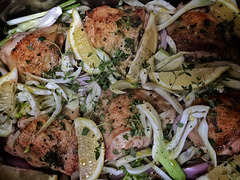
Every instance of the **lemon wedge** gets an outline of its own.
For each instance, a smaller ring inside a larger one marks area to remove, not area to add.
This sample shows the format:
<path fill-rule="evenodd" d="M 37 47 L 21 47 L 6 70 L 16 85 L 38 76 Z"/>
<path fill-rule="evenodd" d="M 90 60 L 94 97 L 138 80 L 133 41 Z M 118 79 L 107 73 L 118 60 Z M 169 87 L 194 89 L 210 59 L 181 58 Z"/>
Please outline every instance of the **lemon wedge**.
<path fill-rule="evenodd" d="M 15 107 L 15 93 L 18 77 L 18 72 L 16 66 L 15 68 L 5 75 L 1 77 L 0 78 L 0 137 L 4 137 L 8 136 L 11 132 L 12 128 L 12 122 L 10 118 L 11 114 L 13 111 Z"/>
<path fill-rule="evenodd" d="M 187 70 L 183 71 L 183 70 L 167 72 L 158 72 L 160 73 L 155 72 L 151 72 L 149 75 L 150 79 L 159 85 L 168 89 L 175 90 L 181 90 L 188 89 L 190 85 L 192 89 L 196 89 L 207 85 L 211 83 L 221 76 L 221 74 L 229 69 L 229 66 L 219 66 L 221 67 L 201 68 L 195 68 L 192 70 Z"/>
<path fill-rule="evenodd" d="M 83 63 L 83 69 L 90 74 L 93 74 L 98 72 L 94 71 L 99 65 L 100 64 L 100 60 L 95 49 L 91 44 L 90 40 L 88 38 L 87 34 L 77 10 L 75 8 L 72 12 L 73 22 L 71 23 L 68 36 L 70 45 L 73 51 L 75 58 L 82 61 Z"/>
<path fill-rule="evenodd" d="M 79 167 L 80 173 L 79 175 L 81 180 L 90 180 L 97 179 L 101 172 L 103 168 L 104 160 L 104 144 L 102 135 L 99 129 L 95 123 L 91 120 L 79 117 L 80 118 L 76 118 L 74 123 L 75 125 L 76 134 L 78 139 L 78 147 Z"/>
<path fill-rule="evenodd" d="M 128 73 L 125 79 L 131 83 L 134 83 L 138 81 L 139 79 L 139 75 L 142 68 L 142 64 L 146 61 L 148 61 L 150 58 L 155 52 L 157 48 L 158 38 L 158 36 L 156 24 L 156 19 L 154 14 L 152 13 L 151 12 L 148 23 L 142 38 L 141 39 L 138 50 L 137 51 L 136 56 L 133 61 L 131 65 Z"/>
<path fill-rule="evenodd" d="M 234 29 L 236 33 L 237 36 L 240 37 L 240 10 L 229 0 L 217 0 L 214 4 L 210 6 L 210 12 L 215 18 L 221 20 L 219 21 L 223 21 L 225 20 L 229 22 L 233 22 L 234 24 Z"/>

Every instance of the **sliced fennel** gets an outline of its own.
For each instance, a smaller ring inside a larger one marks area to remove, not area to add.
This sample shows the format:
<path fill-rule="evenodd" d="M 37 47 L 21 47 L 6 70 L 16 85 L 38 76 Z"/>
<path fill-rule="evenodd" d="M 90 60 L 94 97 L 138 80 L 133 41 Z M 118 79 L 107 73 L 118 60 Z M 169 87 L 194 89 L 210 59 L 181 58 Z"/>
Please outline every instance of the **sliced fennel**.
<path fill-rule="evenodd" d="M 148 137 L 150 140 L 152 136 L 152 127 L 150 123 L 147 122 L 150 120 L 146 119 L 146 115 L 145 114 L 140 111 L 142 110 L 139 110 L 140 116 L 139 118 L 141 122 L 142 127 L 144 128 L 144 132 L 147 138 Z"/>
<path fill-rule="evenodd" d="M 164 59 L 158 59 L 157 58 L 158 62 L 155 66 L 155 70 L 158 71 L 170 71 L 178 69 L 180 66 L 181 68 L 182 63 L 183 63 L 185 58 L 184 57 L 183 55 L 187 54 L 191 54 L 188 52 L 178 52 L 177 54 L 170 56 Z M 158 51 L 162 53 L 163 53 L 164 50 L 160 50 L 162 51 Z"/>
<path fill-rule="evenodd" d="M 152 166 L 152 167 L 158 175 L 164 179 L 165 180 L 171 180 L 171 179 L 166 173 L 153 163 Z M 144 157 L 145 162 L 150 163 L 152 162 L 149 160 L 150 159 L 145 158 Z"/>
<path fill-rule="evenodd" d="M 165 22 L 171 18 L 171 15 L 170 14 L 162 13 L 157 13 L 156 16 L 156 24 L 159 25 Z"/>
<path fill-rule="evenodd" d="M 240 90 L 240 80 L 237 80 L 229 78 L 226 78 L 222 81 L 221 82 L 222 84 L 227 87 L 234 89 Z"/>
<path fill-rule="evenodd" d="M 213 163 L 216 168 L 217 164 L 217 158 L 216 153 L 210 143 L 208 139 L 208 125 L 206 121 L 206 116 L 200 123 L 198 128 L 198 132 L 200 136 L 203 141 L 205 146 L 208 151 L 208 153 L 209 153 Z"/>
<path fill-rule="evenodd" d="M 95 102 L 97 102 L 100 97 L 102 90 L 100 86 L 97 82 L 93 82 L 93 88 L 92 88 L 90 93 L 88 95 L 85 101 L 86 105 L 86 109 L 87 111 L 84 115 L 84 117 L 89 117 L 93 111 L 94 110 Z"/>
<path fill-rule="evenodd" d="M 176 8 L 169 3 L 163 0 L 156 0 L 148 2 L 145 6 L 148 11 L 152 11 L 156 14 L 162 13 L 167 14 L 173 14 L 175 12 Z"/>
<path fill-rule="evenodd" d="M 110 173 L 108 174 L 117 176 L 122 174 L 125 172 L 123 170 L 119 170 L 112 167 L 110 167 L 104 166 L 102 170 L 102 173 L 100 174 Z"/>
<path fill-rule="evenodd" d="M 148 67 L 141 70 L 139 75 L 140 81 L 143 85 L 144 84 L 146 83 L 148 79 L 148 75 L 150 71 L 154 71 L 155 69 L 154 60 L 154 56 L 153 56 L 148 60 L 146 62 L 148 65 Z"/>
<path fill-rule="evenodd" d="M 19 102 L 23 102 L 26 101 L 30 103 L 32 111 L 36 119 L 37 118 L 38 114 L 40 111 L 39 104 L 33 95 L 28 92 L 20 92 L 17 94 L 17 98 Z"/>
<path fill-rule="evenodd" d="M 53 8 L 43 17 L 29 21 L 19 24 L 17 27 L 12 29 L 8 31 L 8 34 L 13 34 L 17 32 L 25 32 L 29 30 L 30 29 L 35 28 L 39 28 L 48 27 L 54 24 L 58 18 L 62 13 L 62 9 L 58 6 Z"/>
<path fill-rule="evenodd" d="M 45 11 L 43 12 L 42 12 L 26 16 L 14 19 L 7 21 L 7 23 L 9 26 L 14 25 L 15 25 L 28 21 L 42 17 L 46 15 L 49 11 Z"/>
<path fill-rule="evenodd" d="M 57 95 L 54 91 L 53 93 L 54 99 L 56 103 L 56 107 L 52 115 L 51 116 L 48 120 L 41 128 L 36 134 L 37 135 L 43 132 L 56 118 L 59 113 L 60 113 L 62 109 L 61 98 L 62 100 L 61 96 Z"/>
<path fill-rule="evenodd" d="M 124 164 L 123 166 L 125 167 L 126 171 L 130 173 L 131 174 L 140 174 L 146 171 L 151 168 L 153 163 L 149 163 L 149 164 L 138 166 L 140 167 L 131 168 L 133 167 L 129 164 Z"/>
<path fill-rule="evenodd" d="M 171 155 L 173 158 L 177 158 L 180 154 L 182 150 L 185 143 L 186 139 L 188 135 L 197 124 L 197 119 L 195 118 L 189 122 L 188 123 L 186 126 L 186 127 L 182 136 L 177 146 L 171 151 Z"/>
<path fill-rule="evenodd" d="M 159 31 L 163 29 L 164 29 L 170 25 L 179 17 L 184 13 L 189 10 L 196 8 L 212 5 L 212 4 L 217 1 L 215 0 L 191 0 L 189 3 L 175 13 L 170 19 L 163 23 L 157 26 L 158 30 Z"/>
<path fill-rule="evenodd" d="M 189 120 L 192 121 L 194 121 L 195 118 L 201 118 L 198 116 L 200 112 L 201 114 L 199 115 L 206 115 L 210 107 L 201 105 L 195 105 L 197 106 L 192 106 L 188 108 L 183 111 L 182 116 L 180 122 L 180 123 L 184 125 L 182 127 L 178 127 L 176 132 L 174 136 L 171 141 L 171 142 L 168 143 L 167 148 L 168 150 L 172 150 L 173 149 L 178 145 L 183 134 L 186 126 Z"/>
<path fill-rule="evenodd" d="M 6 137 L 12 132 L 13 128 L 12 125 L 13 127 L 13 121 L 12 123 L 11 119 L 7 119 L 6 121 L 0 124 L 0 137 Z"/>
<path fill-rule="evenodd" d="M 122 1 L 131 6 L 138 6 L 142 7 L 145 5 L 138 0 L 124 0 Z"/>
<path fill-rule="evenodd" d="M 15 25 L 28 21 L 33 20 L 44 16 L 51 10 L 42 12 L 29 15 L 14 19 L 7 21 L 8 26 Z M 81 4 L 74 4 L 75 3 L 76 3 L 76 0 L 68 0 L 68 1 L 63 3 L 56 7 L 59 7 L 64 10 L 66 10 L 70 8 L 71 9 L 75 7 L 80 5 Z M 72 7 L 72 3 L 73 4 L 75 5 L 73 5 Z"/>
<path fill-rule="evenodd" d="M 149 148 L 141 150 L 136 153 L 136 157 L 134 157 L 130 155 L 128 155 L 117 160 L 116 162 L 116 166 L 119 167 L 123 165 L 133 161 L 137 159 L 145 157 L 152 156 L 152 150 Z"/>
<path fill-rule="evenodd" d="M 190 160 L 194 155 L 198 153 L 200 148 L 192 146 L 191 147 L 184 152 L 183 152 L 178 156 L 177 160 L 180 165 L 181 165 Z"/>
<path fill-rule="evenodd" d="M 79 95 L 71 90 L 65 86 L 64 85 L 60 85 L 60 86 L 64 91 L 66 93 L 68 100 L 68 101 L 65 107 L 66 107 L 72 110 L 76 110 L 78 107 L 79 109 L 80 99 Z"/>
<path fill-rule="evenodd" d="M 157 63 L 162 61 L 166 59 L 172 55 L 166 51 L 162 48 L 160 48 L 154 56 L 155 59 Z"/>
<path fill-rule="evenodd" d="M 115 83 L 111 85 L 110 86 L 109 88 L 113 93 L 118 94 L 123 94 L 127 92 L 121 90 L 128 89 L 133 89 L 134 87 L 131 83 L 125 80 L 120 80 Z"/>
<path fill-rule="evenodd" d="M 187 107 L 191 106 L 191 105 L 196 98 L 195 95 L 197 92 L 197 90 L 192 90 L 191 92 L 186 95 L 185 100 L 185 106 Z"/>
<path fill-rule="evenodd" d="M 163 13 L 170 13 L 170 14 L 174 13 L 174 12 L 176 8 L 171 5 L 171 4 L 166 1 L 162 0 L 159 0 L 151 1 L 146 4 L 145 5 L 138 0 L 123 0 L 123 2 L 125 2 L 127 4 L 131 6 L 135 6 L 146 7 L 146 8 L 148 11 L 152 11 L 156 14 Z"/>
<path fill-rule="evenodd" d="M 29 86 L 33 85 L 37 86 L 41 84 L 37 81 L 33 80 L 28 80 L 30 81 L 26 81 L 25 84 L 26 85 L 31 85 Z"/>
<path fill-rule="evenodd" d="M 175 43 L 173 39 L 169 36 L 166 37 L 167 44 L 168 44 L 170 48 L 172 53 L 176 54 L 177 52 L 177 48 Z"/>
<path fill-rule="evenodd" d="M 155 161 L 161 163 L 165 169 L 173 179 L 184 179 L 187 177 L 186 176 L 183 171 L 179 165 L 176 161 L 176 160 L 171 157 L 169 152 L 166 148 L 166 144 L 164 141 L 163 133 L 160 120 L 158 114 L 151 104 L 150 105 L 147 101 L 146 103 L 138 105 L 137 104 L 137 109 L 141 110 L 147 117 L 151 123 L 151 124 L 153 128 L 153 139 L 152 156 Z"/>
<path fill-rule="evenodd" d="M 62 88 L 58 85 L 54 83 L 47 83 L 46 86 L 47 88 L 52 90 L 56 90 L 57 93 L 61 95 L 64 99 L 68 101 L 68 98 L 66 94 Z"/>
<path fill-rule="evenodd" d="M 77 69 L 77 70 L 70 75 L 64 78 L 56 79 L 48 79 L 33 75 L 29 73 L 26 74 L 33 78 L 38 80 L 41 81 L 49 83 L 57 83 L 55 84 L 61 83 L 59 84 L 69 83 L 73 80 L 75 80 L 80 74 L 82 69 L 80 68 Z"/>
<path fill-rule="evenodd" d="M 143 89 L 150 90 L 152 90 L 156 92 L 172 105 L 176 111 L 180 114 L 183 112 L 183 108 L 179 102 L 175 99 L 176 98 L 172 96 L 169 94 L 170 93 L 166 91 L 162 88 L 156 84 L 152 83 L 147 83 L 142 85 Z"/>
<path fill-rule="evenodd" d="M 73 56 L 73 54 L 71 53 L 69 41 L 68 34 L 67 32 L 67 36 L 65 42 L 65 51 L 64 55 L 63 53 L 60 61 L 61 65 L 61 70 L 65 73 L 69 72 L 67 71 L 71 71 L 75 68 L 73 68 L 73 64 L 75 65 L 77 64 L 74 59 Z M 65 53 L 68 52 L 69 52 L 70 50 L 70 53 Z M 72 62 L 73 61 L 75 62 Z"/>
<path fill-rule="evenodd" d="M 54 99 L 53 95 L 49 96 L 44 96 L 38 97 L 38 101 L 40 102 L 40 107 L 41 109 L 45 109 L 49 107 L 55 107 L 56 105 L 56 103 Z"/>
<path fill-rule="evenodd" d="M 19 83 L 17 85 L 18 90 L 29 92 L 36 95 L 51 95 L 52 93 L 52 91 L 48 90 L 35 87 Z"/>

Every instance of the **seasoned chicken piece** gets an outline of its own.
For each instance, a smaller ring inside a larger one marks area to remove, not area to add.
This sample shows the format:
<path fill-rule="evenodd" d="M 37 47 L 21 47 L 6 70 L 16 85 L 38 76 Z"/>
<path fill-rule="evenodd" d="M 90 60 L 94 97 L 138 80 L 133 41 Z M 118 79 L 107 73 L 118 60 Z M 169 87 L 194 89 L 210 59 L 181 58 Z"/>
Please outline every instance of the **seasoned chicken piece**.
<path fill-rule="evenodd" d="M 234 36 L 233 32 L 230 25 L 225 22 L 219 22 L 213 18 L 211 14 L 207 12 L 207 9 L 197 9 L 195 10 L 189 11 L 185 13 L 176 21 L 172 25 L 167 28 L 168 35 L 172 37 L 176 44 L 178 49 L 181 51 L 186 51 L 195 52 L 198 58 L 207 57 L 211 56 L 215 58 L 220 59 L 218 58 L 236 60 L 237 64 L 240 56 L 240 51 L 239 44 L 240 40 Z"/>
<path fill-rule="evenodd" d="M 209 96 L 207 100 L 203 99 L 198 100 L 193 103 L 196 104 L 204 104 L 209 105 L 209 101 L 213 107 L 208 114 L 207 121 L 209 126 L 209 130 L 208 134 L 210 139 L 214 140 L 214 148 L 218 155 L 232 155 L 240 152 L 240 100 L 239 102 L 240 96 L 240 91 L 236 91 L 231 93 L 217 94 L 213 96 Z M 189 138 L 197 145 L 203 147 L 204 145 L 199 135 L 196 128 L 189 134 Z"/>
<path fill-rule="evenodd" d="M 10 70 L 16 66 L 18 70 L 21 80 L 25 80 L 25 73 L 27 72 L 39 76 L 44 72 L 48 71 L 59 64 L 59 52 L 62 47 L 65 37 L 64 32 L 64 28 L 60 25 L 53 25 L 53 26 L 45 28 L 38 29 L 34 31 L 26 33 L 21 33 L 16 35 L 7 42 L 2 49 L 0 54 L 0 58 L 4 63 Z"/>
<path fill-rule="evenodd" d="M 94 9 L 89 13 L 87 15 L 85 25 L 86 30 L 89 38 L 93 44 L 94 48 L 104 48 L 104 51 L 112 57 L 114 56 L 119 56 L 122 61 L 120 64 L 120 70 L 124 75 L 129 62 L 135 53 L 137 49 L 139 38 L 144 25 L 145 17 L 145 9 L 140 7 L 133 7 L 125 6 L 123 10 L 118 9 L 107 6 L 102 6 Z"/>
<path fill-rule="evenodd" d="M 8 137 L 7 143 L 4 149 L 11 154 L 26 159 L 28 163 L 35 167 L 48 167 L 54 170 L 59 171 L 65 174 L 70 175 L 78 170 L 78 153 L 77 138 L 75 132 L 73 121 L 67 116 L 63 116 L 65 118 L 57 119 L 43 132 L 36 136 L 36 134 L 44 123 L 49 119 L 49 115 L 41 115 L 36 118 L 35 117 L 25 118 L 21 118 L 18 122 L 18 129 Z M 73 111 L 71 116 L 74 117 L 78 116 L 78 113 Z"/>
<path fill-rule="evenodd" d="M 136 106 L 139 103 L 147 102 L 151 103 L 158 112 L 159 113 L 168 112 L 167 118 L 171 121 L 175 120 L 176 114 L 175 109 L 160 96 L 155 92 L 137 89 L 138 90 L 129 90 L 129 92 L 125 94 L 115 97 L 109 90 L 104 92 L 101 98 L 101 105 L 102 109 L 99 114 L 99 115 L 103 129 L 103 135 L 106 148 L 106 160 L 113 160 L 118 158 L 122 156 L 123 154 L 122 150 L 128 150 L 131 148 L 141 148 L 146 147 L 150 145 L 152 140 L 144 135 L 144 130 L 140 122 L 139 118 L 139 114 L 137 113 Z"/>

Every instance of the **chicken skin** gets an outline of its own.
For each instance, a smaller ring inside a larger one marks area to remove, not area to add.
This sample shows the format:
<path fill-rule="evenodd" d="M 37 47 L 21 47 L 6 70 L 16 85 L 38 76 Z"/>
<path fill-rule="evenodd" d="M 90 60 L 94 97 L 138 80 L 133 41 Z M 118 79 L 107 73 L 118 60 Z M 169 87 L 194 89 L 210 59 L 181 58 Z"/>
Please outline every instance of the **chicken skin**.
<path fill-rule="evenodd" d="M 20 77 L 21 81 L 24 81 L 26 78 L 26 72 L 34 75 L 41 76 L 44 72 L 48 71 L 59 64 L 59 56 L 65 37 L 64 32 L 64 28 L 60 25 L 57 24 L 50 27 L 38 29 L 34 31 L 26 33 L 21 33 L 16 35 L 7 42 L 2 49 L 0 54 L 0 58 L 3 62 L 10 70 L 16 66 L 18 70 Z"/>
<path fill-rule="evenodd" d="M 28 163 L 34 167 L 47 167 L 57 171 L 59 171 L 67 175 L 71 175 L 73 173 L 78 170 L 78 152 L 77 139 L 74 127 L 73 121 L 67 116 L 62 119 L 57 119 L 43 132 L 37 135 L 36 135 L 39 130 L 44 123 L 49 119 L 49 115 L 39 115 L 37 118 L 33 117 L 28 118 L 22 117 L 18 122 L 18 127 L 16 131 L 9 135 L 5 149 L 8 152 L 13 155 L 26 159 Z"/>
<path fill-rule="evenodd" d="M 186 12 L 180 18 L 167 28 L 168 35 L 173 38 L 173 39 L 176 44 L 179 51 L 184 51 L 195 52 L 196 56 L 201 59 L 208 57 L 219 59 L 229 60 L 234 61 L 239 64 L 240 52 L 239 45 L 240 39 L 235 36 L 231 26 L 231 22 L 220 22 L 211 15 L 206 8 L 201 8 L 203 9 L 198 9 Z"/>
<path fill-rule="evenodd" d="M 104 130 L 103 135 L 106 148 L 106 160 L 112 160 L 117 159 L 123 155 L 123 150 L 128 150 L 132 148 L 143 148 L 149 146 L 151 143 L 153 141 L 144 134 L 144 130 L 139 119 L 137 111 L 135 106 L 139 103 L 148 102 L 152 104 L 158 112 L 159 114 L 163 112 L 168 112 L 166 119 L 173 122 L 177 114 L 174 108 L 159 95 L 155 92 L 144 90 L 138 89 L 136 90 L 131 90 L 127 93 L 114 97 L 112 93 L 108 90 L 103 93 L 101 99 L 101 109 L 99 113 L 100 120 L 101 120 L 100 124 L 104 124 L 103 125 Z"/>
<path fill-rule="evenodd" d="M 126 74 L 126 69 L 128 66 L 130 61 L 135 53 L 137 49 L 140 36 L 144 26 L 146 13 L 144 8 L 140 7 L 133 7 L 125 6 L 123 10 L 115 8 L 112 8 L 108 6 L 102 6 L 94 9 L 88 13 L 86 19 L 85 26 L 88 36 L 92 43 L 95 48 L 103 48 L 106 53 L 112 57 L 117 56 L 121 57 L 118 70 L 123 74 Z"/>
<path fill-rule="evenodd" d="M 235 91 L 227 93 L 220 94 L 216 94 L 212 96 L 206 97 L 203 99 L 196 100 L 193 104 L 204 104 L 213 106 L 207 116 L 207 121 L 209 126 L 209 130 L 208 134 L 209 138 L 213 140 L 214 144 L 214 149 L 218 155 L 232 155 L 240 152 L 240 106 L 239 102 L 240 96 L 240 91 Z M 203 147 L 204 145 L 198 133 L 196 128 L 189 134 L 189 138 L 198 146 Z"/>

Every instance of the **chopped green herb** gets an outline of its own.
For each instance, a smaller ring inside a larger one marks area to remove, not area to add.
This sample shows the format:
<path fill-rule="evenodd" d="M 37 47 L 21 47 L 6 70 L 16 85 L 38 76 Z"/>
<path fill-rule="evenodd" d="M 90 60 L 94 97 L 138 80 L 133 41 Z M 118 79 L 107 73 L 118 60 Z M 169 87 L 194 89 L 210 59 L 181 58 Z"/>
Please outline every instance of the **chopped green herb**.
<path fill-rule="evenodd" d="M 31 46 L 27 46 L 27 47 L 29 50 L 33 50 L 35 49 Z"/>
<path fill-rule="evenodd" d="M 114 129 L 112 126 L 110 126 L 109 135 L 111 134 Z"/>
<path fill-rule="evenodd" d="M 123 138 L 126 140 L 128 140 L 128 135 L 125 134 L 124 136 L 123 134 Z"/>
<path fill-rule="evenodd" d="M 114 155 L 118 155 L 119 154 L 118 150 L 114 149 L 113 152 Z"/>
<path fill-rule="evenodd" d="M 131 20 L 131 25 L 133 28 L 137 28 L 142 22 L 141 18 L 138 16 L 137 17 L 133 17 Z"/>
<path fill-rule="evenodd" d="M 240 166 L 238 165 L 236 165 L 236 169 L 239 173 L 240 171 Z"/>
<path fill-rule="evenodd" d="M 138 83 L 132 83 L 133 87 L 136 88 L 140 88 L 142 86 Z"/>
<path fill-rule="evenodd" d="M 185 125 L 182 123 L 176 123 L 177 126 L 181 128 Z"/>
<path fill-rule="evenodd" d="M 215 141 L 211 138 L 207 139 L 209 140 L 209 142 L 213 148 L 215 145 Z"/>
<path fill-rule="evenodd" d="M 150 66 L 149 62 L 148 64 L 147 61 L 144 61 L 144 63 L 142 63 L 142 66 L 144 69 Z"/>
<path fill-rule="evenodd" d="M 68 51 L 64 53 L 64 55 L 68 55 L 73 53 L 72 52 L 70 49 Z"/>
<path fill-rule="evenodd" d="M 61 127 L 62 126 L 61 130 L 65 130 L 65 124 L 62 122 L 60 122 Z"/>
<path fill-rule="evenodd" d="M 172 124 L 167 123 L 166 126 L 168 129 L 172 129 Z"/>
<path fill-rule="evenodd" d="M 84 127 L 82 131 L 82 135 L 85 136 L 89 133 L 90 129 L 86 127 Z"/>
<path fill-rule="evenodd" d="M 123 0 L 121 0 L 118 2 L 118 6 L 122 6 L 123 4 Z"/>
<path fill-rule="evenodd" d="M 217 107 L 216 106 L 213 100 L 211 99 L 209 100 L 208 101 L 211 108 Z"/>
<path fill-rule="evenodd" d="M 78 92 L 80 85 L 77 83 L 72 83 L 74 84 L 69 84 L 70 89 L 74 91 L 74 92 Z"/>
<path fill-rule="evenodd" d="M 43 73 L 43 77 L 50 79 L 56 79 L 57 78 L 55 73 L 57 72 L 55 71 L 58 71 L 62 68 L 59 66 L 57 67 L 55 67 L 46 72 Z"/>
<path fill-rule="evenodd" d="M 100 120 L 102 120 L 102 122 L 105 118 L 103 114 L 100 115 Z"/>
<path fill-rule="evenodd" d="M 28 147 L 24 150 L 24 154 L 28 153 L 29 151 L 30 153 L 30 147 Z"/>
<path fill-rule="evenodd" d="M 100 156 L 100 150 L 102 142 L 102 139 L 101 138 L 97 140 L 98 144 L 99 145 L 95 148 L 94 153 L 95 151 L 95 158 L 97 161 Z"/>
<path fill-rule="evenodd" d="M 130 38 L 125 38 L 125 43 L 124 47 L 127 49 L 129 49 L 133 54 L 135 50 L 135 47 L 134 40 Z"/>
<path fill-rule="evenodd" d="M 130 155 L 135 158 L 136 157 L 136 153 L 135 149 L 131 148 L 130 151 Z"/>
<path fill-rule="evenodd" d="M 39 36 L 41 37 L 38 37 L 38 39 L 41 43 L 42 42 L 47 39 L 43 36 Z"/>
<path fill-rule="evenodd" d="M 30 64 L 30 60 L 26 60 L 26 63 L 29 64 Z"/>
<path fill-rule="evenodd" d="M 100 131 L 103 133 L 107 132 L 106 131 L 103 126 L 99 126 Z"/>
<path fill-rule="evenodd" d="M 178 27 L 178 29 L 185 29 L 187 27 L 183 26 L 179 26 L 181 27 Z"/>
<path fill-rule="evenodd" d="M 92 56 L 93 53 L 91 51 L 88 55 L 88 57 Z"/>
<path fill-rule="evenodd" d="M 83 114 L 85 114 L 87 111 L 86 104 L 85 106 L 84 104 L 80 106 L 80 109 Z"/>

